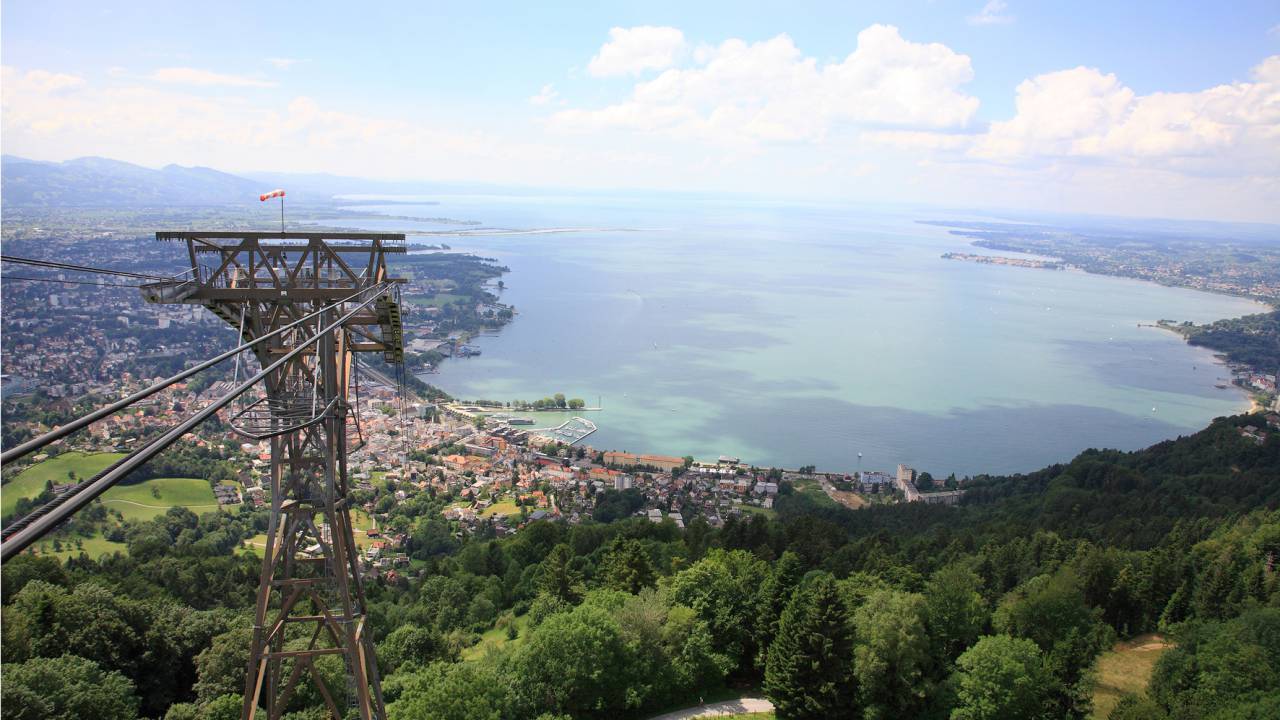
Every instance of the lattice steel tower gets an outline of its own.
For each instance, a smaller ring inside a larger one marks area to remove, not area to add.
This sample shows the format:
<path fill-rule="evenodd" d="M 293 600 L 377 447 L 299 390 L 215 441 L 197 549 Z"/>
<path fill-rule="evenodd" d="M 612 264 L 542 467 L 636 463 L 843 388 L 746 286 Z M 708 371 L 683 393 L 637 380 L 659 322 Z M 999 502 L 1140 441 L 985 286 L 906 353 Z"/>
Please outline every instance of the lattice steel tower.
<path fill-rule="evenodd" d="M 373 644 L 365 625 L 365 598 L 350 518 L 347 462 L 348 392 L 355 352 L 381 352 L 388 362 L 403 362 L 402 336 L 395 280 L 387 277 L 385 253 L 405 253 L 404 234 L 370 233 L 323 233 L 159 232 L 156 239 L 185 242 L 191 262 L 190 279 L 143 285 L 142 293 L 149 302 L 201 304 L 238 329 L 245 342 L 265 335 L 322 308 L 319 317 L 254 347 L 263 368 L 311 340 L 310 347 L 267 377 L 264 397 L 247 401 L 229 415 L 235 432 L 253 440 L 269 440 L 271 511 L 262 566 L 244 694 L 243 718 L 251 720 L 260 713 L 273 720 L 284 713 L 300 682 L 312 682 L 335 719 L 357 707 L 362 720 L 381 720 L 385 714 Z M 331 687 L 321 672 L 326 663 L 336 670 L 328 655 L 342 661 L 347 687 Z"/>

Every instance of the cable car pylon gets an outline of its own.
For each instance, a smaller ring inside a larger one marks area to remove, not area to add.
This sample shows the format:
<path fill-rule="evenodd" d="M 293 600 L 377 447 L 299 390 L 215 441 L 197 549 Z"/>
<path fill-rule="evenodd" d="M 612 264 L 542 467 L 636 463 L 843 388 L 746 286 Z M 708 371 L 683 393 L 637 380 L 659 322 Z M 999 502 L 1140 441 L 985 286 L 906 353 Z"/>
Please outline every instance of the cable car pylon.
<path fill-rule="evenodd" d="M 401 323 L 394 278 L 387 277 L 386 253 L 405 253 L 403 233 L 255 232 L 157 232 L 157 240 L 185 243 L 192 267 L 187 278 L 142 284 L 141 292 L 149 302 L 201 304 L 239 330 L 245 342 L 271 334 L 318 310 L 315 322 L 300 323 L 252 347 L 263 369 L 287 355 L 293 357 L 265 376 L 265 398 L 231 417 L 231 428 L 249 439 L 269 441 L 271 510 L 258 589 L 241 717 L 278 720 L 301 683 L 313 684 L 333 718 L 340 720 L 354 707 L 362 720 L 384 720 L 385 711 L 370 629 L 366 627 L 365 598 L 351 520 L 347 448 L 348 389 L 356 352 L 379 352 L 392 363 L 403 358 Z M 344 664 L 346 687 L 330 687 L 321 668 L 331 655 Z"/>

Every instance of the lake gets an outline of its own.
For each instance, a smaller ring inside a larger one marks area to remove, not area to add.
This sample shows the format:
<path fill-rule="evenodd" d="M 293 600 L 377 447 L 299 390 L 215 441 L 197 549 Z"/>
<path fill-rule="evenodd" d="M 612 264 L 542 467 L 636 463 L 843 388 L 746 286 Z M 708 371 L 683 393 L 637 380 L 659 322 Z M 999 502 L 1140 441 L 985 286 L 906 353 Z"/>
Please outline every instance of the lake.
<path fill-rule="evenodd" d="M 436 204 L 364 205 L 361 212 L 480 221 L 476 235 L 424 239 L 497 259 L 511 268 L 501 300 L 517 307 L 516 320 L 496 334 L 476 339 L 481 357 L 447 360 L 428 381 L 463 399 L 531 400 L 561 392 L 604 408 L 586 415 L 600 427 L 586 442 L 592 447 L 711 458 L 728 454 L 759 465 L 814 466 L 827 470 L 892 469 L 901 462 L 936 475 L 1026 471 L 1069 459 L 1087 447 L 1134 449 L 1201 429 L 1210 419 L 1248 407 L 1240 391 L 1214 388 L 1228 374 L 1206 350 L 1189 347 L 1175 333 L 1138 325 L 1164 318 L 1204 322 L 1263 310 L 1246 300 L 1085 273 L 985 265 L 939 258 L 944 251 L 983 252 L 945 230 L 918 221 L 974 219 L 959 213 L 668 197 L 433 195 Z M 430 221 L 352 219 L 350 225 L 376 230 L 457 230 L 461 227 Z M 573 232 L 505 234 L 499 230 L 577 229 Z"/>

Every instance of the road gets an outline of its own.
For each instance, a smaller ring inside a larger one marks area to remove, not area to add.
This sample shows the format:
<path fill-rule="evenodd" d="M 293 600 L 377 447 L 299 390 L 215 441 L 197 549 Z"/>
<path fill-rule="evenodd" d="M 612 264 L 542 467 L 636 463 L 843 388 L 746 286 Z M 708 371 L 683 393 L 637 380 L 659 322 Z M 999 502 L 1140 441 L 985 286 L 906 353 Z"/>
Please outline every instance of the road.
<path fill-rule="evenodd" d="M 356 366 L 357 370 L 365 374 L 370 378 L 379 383 L 384 385 L 389 388 L 393 389 L 397 388 L 398 384 L 395 380 L 384 373 L 369 366 L 367 362 L 360 361 L 357 357 Z"/>
<path fill-rule="evenodd" d="M 771 702 L 763 698 L 749 697 L 744 697 L 739 699 L 706 704 L 665 714 L 650 719 L 653 720 L 685 720 L 691 718 L 711 717 L 752 713 L 761 713 L 773 711 L 774 707 Z"/>
<path fill-rule="evenodd" d="M 194 510 L 207 509 L 217 509 L 221 506 L 218 504 L 184 505 L 162 504 L 158 505 L 142 503 L 118 498 L 107 498 L 102 501 L 103 504 L 118 503 L 153 509 L 161 509 L 166 510 L 172 507 L 183 507 Z"/>

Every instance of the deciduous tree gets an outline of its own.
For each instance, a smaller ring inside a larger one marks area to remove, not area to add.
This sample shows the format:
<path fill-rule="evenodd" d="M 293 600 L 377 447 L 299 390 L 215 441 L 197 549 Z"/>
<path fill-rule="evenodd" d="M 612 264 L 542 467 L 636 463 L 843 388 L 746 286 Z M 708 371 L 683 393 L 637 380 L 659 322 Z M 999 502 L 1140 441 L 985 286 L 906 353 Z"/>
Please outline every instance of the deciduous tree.
<path fill-rule="evenodd" d="M 980 580 L 974 573 L 957 564 L 950 564 L 941 569 L 932 576 L 926 587 L 925 596 L 927 625 L 934 648 L 935 657 L 942 663 L 951 663 L 978 639 L 989 620 L 989 612 L 985 602 L 979 592 Z"/>
<path fill-rule="evenodd" d="M 926 673 L 931 662 L 930 642 L 925 623 L 926 605 L 922 595 L 890 590 L 872 593 L 854 615 L 857 642 L 854 652 L 854 670 L 868 718 L 911 717 L 921 709 L 930 692 L 926 684 Z"/>
<path fill-rule="evenodd" d="M 951 720 L 1002 720 L 1006 718 L 1033 720 L 1050 717 L 1049 685 L 1053 682 L 1045 668 L 1040 650 L 1032 640 L 999 635 L 984 637 L 958 657 L 954 683 L 958 703 L 950 714 Z"/>
<path fill-rule="evenodd" d="M 592 603 L 586 603 L 572 611 L 554 615 L 533 631 L 511 662 L 515 716 L 529 717 L 545 711 L 583 715 L 602 710 L 620 710 L 635 707 L 644 698 L 628 692 L 632 685 L 642 681 L 648 669 L 638 666 L 624 641 L 621 628 L 610 612 Z"/>
<path fill-rule="evenodd" d="M 1057 705 L 1056 717 L 1083 717 L 1089 713 L 1091 690 L 1091 670 L 1095 657 L 1112 642 L 1114 632 L 1101 621 L 1101 612 L 1087 605 L 1079 579 L 1073 571 L 1066 569 L 1052 575 L 1033 578 L 1008 596 L 995 613 L 993 625 L 1001 633 L 1032 639 L 1045 655 L 1047 668 L 1054 678 L 1054 699 Z"/>
<path fill-rule="evenodd" d="M 56 658 L 35 658 L 19 663 L 5 663 L 3 667 L 3 683 L 0 687 L 0 702 L 5 720 L 131 720 L 137 717 L 139 704 L 131 682 L 119 672 L 105 670 L 93 661 L 72 655 L 64 655 Z"/>

